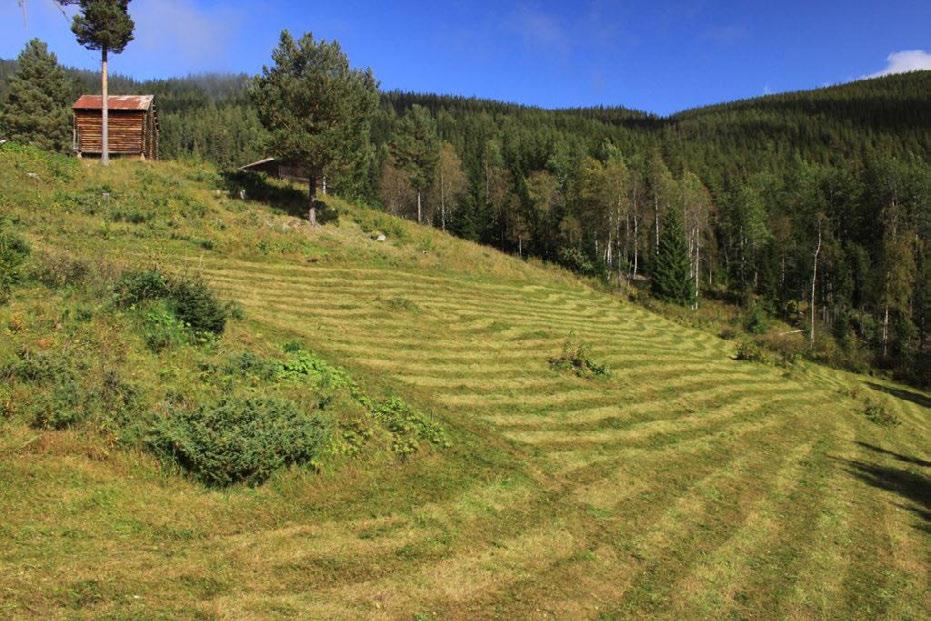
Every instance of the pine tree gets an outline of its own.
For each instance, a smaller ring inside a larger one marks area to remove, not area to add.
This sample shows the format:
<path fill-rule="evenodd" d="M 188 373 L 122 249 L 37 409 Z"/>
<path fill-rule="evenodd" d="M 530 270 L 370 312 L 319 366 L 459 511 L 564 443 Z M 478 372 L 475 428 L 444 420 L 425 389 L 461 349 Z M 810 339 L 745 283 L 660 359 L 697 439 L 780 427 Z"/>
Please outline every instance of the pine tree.
<path fill-rule="evenodd" d="M 316 226 L 316 178 L 335 170 L 342 171 L 361 167 L 358 163 L 361 158 L 370 159 L 372 153 L 369 136 L 372 119 L 378 104 L 377 84 L 370 70 L 353 70 L 338 42 L 316 41 L 309 32 L 296 42 L 288 31 L 284 31 L 272 57 L 275 63 L 274 67 L 264 67 L 262 75 L 255 79 L 251 93 L 261 122 L 270 133 L 270 146 L 275 156 L 303 167 L 309 176 L 308 218 L 312 226 Z"/>
<path fill-rule="evenodd" d="M 46 150 L 64 152 L 70 148 L 69 110 L 68 103 L 70 87 L 64 71 L 58 64 L 56 56 L 48 51 L 47 44 L 34 38 L 26 46 L 17 59 L 18 69 L 9 79 L 8 88 L 0 106 L 0 131 L 4 137 L 19 142 L 33 145 Z"/>
<path fill-rule="evenodd" d="M 102 129 L 102 141 L 101 164 L 105 166 L 109 164 L 108 83 L 108 53 L 120 54 L 133 38 L 134 23 L 128 13 L 129 0 L 57 0 L 60 5 L 78 5 L 80 10 L 73 19 L 72 30 L 79 44 L 90 50 L 99 50 L 101 54 Z"/>
<path fill-rule="evenodd" d="M 690 307 L 695 305 L 696 300 L 694 282 L 691 277 L 688 247 L 682 228 L 681 215 L 674 209 L 668 213 L 661 235 L 652 278 L 651 289 L 658 298 Z"/>

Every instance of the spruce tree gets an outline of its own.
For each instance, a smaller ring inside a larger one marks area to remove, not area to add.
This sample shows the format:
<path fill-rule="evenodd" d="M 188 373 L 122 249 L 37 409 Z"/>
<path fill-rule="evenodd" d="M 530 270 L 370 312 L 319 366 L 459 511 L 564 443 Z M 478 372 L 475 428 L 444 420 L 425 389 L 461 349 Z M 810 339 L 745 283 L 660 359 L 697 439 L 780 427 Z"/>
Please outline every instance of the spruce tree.
<path fill-rule="evenodd" d="M 440 142 L 438 137 L 436 123 L 428 110 L 416 103 L 401 120 L 399 127 L 391 146 L 391 152 L 397 162 L 410 175 L 410 183 L 417 193 L 417 220 L 422 223 L 422 195 L 432 184 L 440 154 Z"/>
<path fill-rule="evenodd" d="M 70 137 L 68 101 L 70 88 L 64 70 L 58 64 L 56 56 L 49 51 L 45 43 L 37 39 L 29 41 L 17 60 L 18 69 L 9 79 L 6 92 L 0 107 L 0 131 L 4 138 L 38 147 L 47 150 L 63 152 L 70 148 Z"/>
<path fill-rule="evenodd" d="M 651 284 L 652 292 L 660 299 L 692 307 L 696 300 L 694 283 L 690 276 L 690 263 L 688 249 L 681 222 L 681 216 L 676 208 L 668 212 L 661 234 Z"/>

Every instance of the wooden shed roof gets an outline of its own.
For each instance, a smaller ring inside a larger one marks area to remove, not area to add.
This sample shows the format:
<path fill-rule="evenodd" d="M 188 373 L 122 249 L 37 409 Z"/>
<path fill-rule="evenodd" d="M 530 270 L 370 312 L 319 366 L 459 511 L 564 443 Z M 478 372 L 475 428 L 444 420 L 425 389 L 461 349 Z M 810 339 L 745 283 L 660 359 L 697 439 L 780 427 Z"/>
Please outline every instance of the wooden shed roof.
<path fill-rule="evenodd" d="M 144 111 L 151 108 L 154 100 L 154 95 L 133 95 L 129 96 L 108 96 L 108 109 L 115 110 Z M 96 95 L 82 95 L 73 105 L 73 110 L 99 110 L 102 106 L 102 96 Z"/>

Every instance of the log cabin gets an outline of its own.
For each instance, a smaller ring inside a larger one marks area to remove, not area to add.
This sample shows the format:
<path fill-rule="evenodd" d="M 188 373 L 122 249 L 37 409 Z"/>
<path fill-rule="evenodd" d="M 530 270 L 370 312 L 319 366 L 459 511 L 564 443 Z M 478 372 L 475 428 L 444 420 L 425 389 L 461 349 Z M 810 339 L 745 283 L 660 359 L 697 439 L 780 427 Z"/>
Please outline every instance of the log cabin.
<path fill-rule="evenodd" d="M 136 157 L 153 160 L 158 159 L 159 123 L 153 95 L 140 95 L 136 96 L 108 96 L 109 154 L 113 157 Z M 102 97 L 98 95 L 82 95 L 73 105 L 74 120 L 73 131 L 74 149 L 78 157 L 99 157 L 102 149 Z"/>

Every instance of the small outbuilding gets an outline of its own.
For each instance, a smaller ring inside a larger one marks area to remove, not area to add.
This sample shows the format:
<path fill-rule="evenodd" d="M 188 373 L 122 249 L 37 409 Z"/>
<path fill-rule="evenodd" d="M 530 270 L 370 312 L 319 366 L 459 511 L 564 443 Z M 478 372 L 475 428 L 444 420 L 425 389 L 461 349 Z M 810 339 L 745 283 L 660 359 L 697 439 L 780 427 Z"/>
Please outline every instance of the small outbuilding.
<path fill-rule="evenodd" d="M 158 160 L 159 123 L 153 95 L 133 95 L 131 96 L 108 96 L 109 154 L 113 157 L 138 157 L 142 159 Z M 83 95 L 73 104 L 74 122 L 73 131 L 74 149 L 79 157 L 100 157 L 102 150 L 102 97 L 98 95 Z"/>
<path fill-rule="evenodd" d="M 240 167 L 240 171 L 263 173 L 271 177 L 275 178 L 288 180 L 306 184 L 309 180 L 309 176 L 303 168 L 295 164 L 288 162 L 284 162 L 275 158 L 266 158 Z"/>

